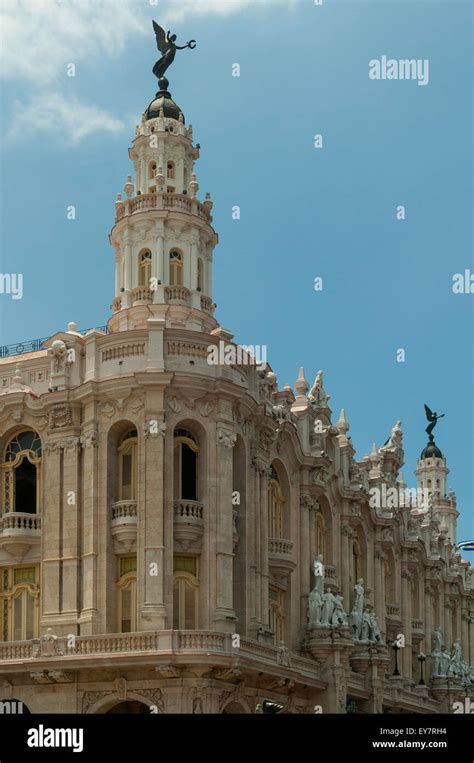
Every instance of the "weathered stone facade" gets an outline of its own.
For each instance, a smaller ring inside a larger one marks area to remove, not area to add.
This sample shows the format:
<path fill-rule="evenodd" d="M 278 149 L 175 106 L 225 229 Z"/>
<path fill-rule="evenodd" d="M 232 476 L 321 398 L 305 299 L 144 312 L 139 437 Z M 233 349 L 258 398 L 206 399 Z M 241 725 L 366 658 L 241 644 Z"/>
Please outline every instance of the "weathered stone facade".
<path fill-rule="evenodd" d="M 200 154 L 181 112 L 178 120 L 166 115 L 168 96 L 161 95 L 159 117 L 141 120 L 130 153 L 135 172 L 116 203 L 116 221 L 109 239 L 116 252 L 116 288 L 107 332 L 97 330 L 81 335 L 74 324 L 50 338 L 43 349 L 0 359 L 0 443 L 1 465 L 0 573 L 2 577 L 0 665 L 4 697 L 23 701 L 31 712 L 106 712 L 127 702 L 148 712 L 254 712 L 265 698 L 283 704 L 288 712 L 451 712 L 452 702 L 464 698 L 472 679 L 450 653 L 459 638 L 465 665 L 474 664 L 474 571 L 456 550 L 456 499 L 446 486 L 447 464 L 439 450 L 424 451 L 417 467 L 418 484 L 429 499 L 425 506 L 392 505 L 386 495 L 404 492 L 402 433 L 398 423 L 386 444 L 356 463 L 344 411 L 334 424 L 320 371 L 310 391 L 302 369 L 293 389 L 279 387 L 269 364 L 258 365 L 248 352 L 233 362 L 208 363 L 211 347 L 237 350 L 230 333 L 215 320 L 212 292 L 212 255 L 218 238 L 212 227 L 212 200 L 198 201 L 194 163 Z M 308 624 L 308 597 L 319 576 L 314 564 L 318 557 L 324 571 L 321 592 L 341 596 L 350 621 Z M 439 627 L 451 661 L 442 670 L 428 657 L 424 684 L 419 682 L 418 654 L 431 654 L 433 635 Z M 373 624 L 363 637 L 363 614 L 376 614 L 380 638 Z M 360 578 L 360 625 L 354 625 L 355 587 Z M 393 641 L 401 644 L 395 673 Z"/>

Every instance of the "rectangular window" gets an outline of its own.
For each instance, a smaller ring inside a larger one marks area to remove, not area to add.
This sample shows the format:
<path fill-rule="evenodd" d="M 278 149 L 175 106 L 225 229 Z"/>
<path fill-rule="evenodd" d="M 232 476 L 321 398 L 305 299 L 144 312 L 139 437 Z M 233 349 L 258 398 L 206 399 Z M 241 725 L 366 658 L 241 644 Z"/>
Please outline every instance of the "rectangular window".
<path fill-rule="evenodd" d="M 136 556 L 125 556 L 120 557 L 120 561 L 119 568 L 120 566 L 119 574 L 119 578 L 126 574 L 130 572 L 136 572 L 137 566 L 137 561 Z"/>
<path fill-rule="evenodd" d="M 187 572 L 197 577 L 197 559 L 194 557 L 180 556 L 176 555 L 174 558 L 174 572 L 180 571 Z"/>

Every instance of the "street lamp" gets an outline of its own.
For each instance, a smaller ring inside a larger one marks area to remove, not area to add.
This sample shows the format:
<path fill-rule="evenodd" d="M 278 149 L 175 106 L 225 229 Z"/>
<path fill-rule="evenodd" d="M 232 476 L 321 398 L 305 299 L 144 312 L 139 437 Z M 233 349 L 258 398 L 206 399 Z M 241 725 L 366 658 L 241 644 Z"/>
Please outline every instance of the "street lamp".
<path fill-rule="evenodd" d="M 417 658 L 420 664 L 420 678 L 418 684 L 420 686 L 424 686 L 426 685 L 424 680 L 423 671 L 423 665 L 426 659 L 426 656 L 422 653 L 420 653 Z"/>

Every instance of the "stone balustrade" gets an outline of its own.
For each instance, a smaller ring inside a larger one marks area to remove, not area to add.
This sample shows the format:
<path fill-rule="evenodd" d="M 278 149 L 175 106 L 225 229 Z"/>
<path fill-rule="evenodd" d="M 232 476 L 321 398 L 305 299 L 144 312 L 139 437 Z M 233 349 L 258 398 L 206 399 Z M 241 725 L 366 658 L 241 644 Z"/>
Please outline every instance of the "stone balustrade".
<path fill-rule="evenodd" d="M 19 512 L 11 512 L 3 515 L 0 519 L 0 531 L 4 534 L 14 534 L 39 535 L 41 528 L 41 515 Z"/>
<path fill-rule="evenodd" d="M 211 224 L 212 216 L 207 205 L 200 202 L 184 194 L 168 193 L 159 193 L 153 193 L 141 194 L 129 199 L 124 200 L 116 203 L 116 215 L 115 222 L 117 223 L 125 217 L 138 213 L 145 212 L 152 210 L 177 210 L 186 214 L 193 214 Z"/>
<path fill-rule="evenodd" d="M 105 655 L 141 655 L 156 662 L 157 652 L 162 657 L 175 656 L 180 654 L 205 658 L 216 655 L 232 659 L 240 656 L 247 660 L 263 661 L 276 667 L 279 663 L 280 648 L 247 638 L 241 638 L 239 647 L 233 646 L 231 633 L 191 630 L 193 631 L 157 631 L 77 636 L 72 645 L 70 637 L 58 637 L 52 641 L 45 638 L 24 641 L 0 643 L 0 666 L 17 661 L 28 662 L 32 665 L 41 660 L 50 661 L 58 670 L 66 663 L 70 669 L 75 663 L 96 656 L 101 658 Z M 290 664 L 285 667 L 286 671 L 293 669 L 313 679 L 317 679 L 319 675 L 319 667 L 309 658 L 290 653 Z"/>
<path fill-rule="evenodd" d="M 132 300 L 133 304 L 148 304 L 152 303 L 153 299 L 153 291 L 151 288 L 144 286 L 139 286 L 132 289 Z"/>
<path fill-rule="evenodd" d="M 269 554 L 270 556 L 287 558 L 291 557 L 293 548 L 293 543 L 289 540 L 278 538 L 269 538 Z"/>
<path fill-rule="evenodd" d="M 202 523 L 203 517 L 203 504 L 199 502 L 185 499 L 174 501 L 174 515 L 175 521 L 194 522 Z"/>
<path fill-rule="evenodd" d="M 187 305 L 189 301 L 190 295 L 190 291 L 186 287 L 182 286 L 165 286 L 165 294 L 167 303 L 172 304 L 178 304 Z"/>
<path fill-rule="evenodd" d="M 201 309 L 206 312 L 213 314 L 214 312 L 214 306 L 210 297 L 205 296 L 201 296 Z"/>
<path fill-rule="evenodd" d="M 386 616 L 393 619 L 400 619 L 401 614 L 401 610 L 399 605 L 398 605 L 387 603 L 386 606 Z"/>
<path fill-rule="evenodd" d="M 419 619 L 412 619 L 412 630 L 420 632 L 424 632 L 424 624 L 423 620 Z"/>
<path fill-rule="evenodd" d="M 112 522 L 121 522 L 130 520 L 136 523 L 137 515 L 137 500 L 122 500 L 115 502 L 112 506 Z"/>

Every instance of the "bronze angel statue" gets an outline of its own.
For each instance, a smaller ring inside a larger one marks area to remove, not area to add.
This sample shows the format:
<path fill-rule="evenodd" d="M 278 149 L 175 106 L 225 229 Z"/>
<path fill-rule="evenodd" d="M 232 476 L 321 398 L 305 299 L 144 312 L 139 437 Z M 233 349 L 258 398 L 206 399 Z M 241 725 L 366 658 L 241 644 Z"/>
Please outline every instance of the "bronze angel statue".
<path fill-rule="evenodd" d="M 169 30 L 166 34 L 165 30 L 153 20 L 153 26 L 155 33 L 158 50 L 162 53 L 162 57 L 156 62 L 153 68 L 153 72 L 158 79 L 162 78 L 170 65 L 174 61 L 176 50 L 188 48 L 193 49 L 196 45 L 196 40 L 190 40 L 185 46 L 179 46 L 175 44 L 176 38 L 175 34 L 171 35 Z"/>
<path fill-rule="evenodd" d="M 432 412 L 428 406 L 424 404 L 425 411 L 427 419 L 430 423 L 425 430 L 429 437 L 432 442 L 433 438 L 432 432 L 437 423 L 438 419 L 443 418 L 445 414 L 438 415 L 437 412 Z"/>

